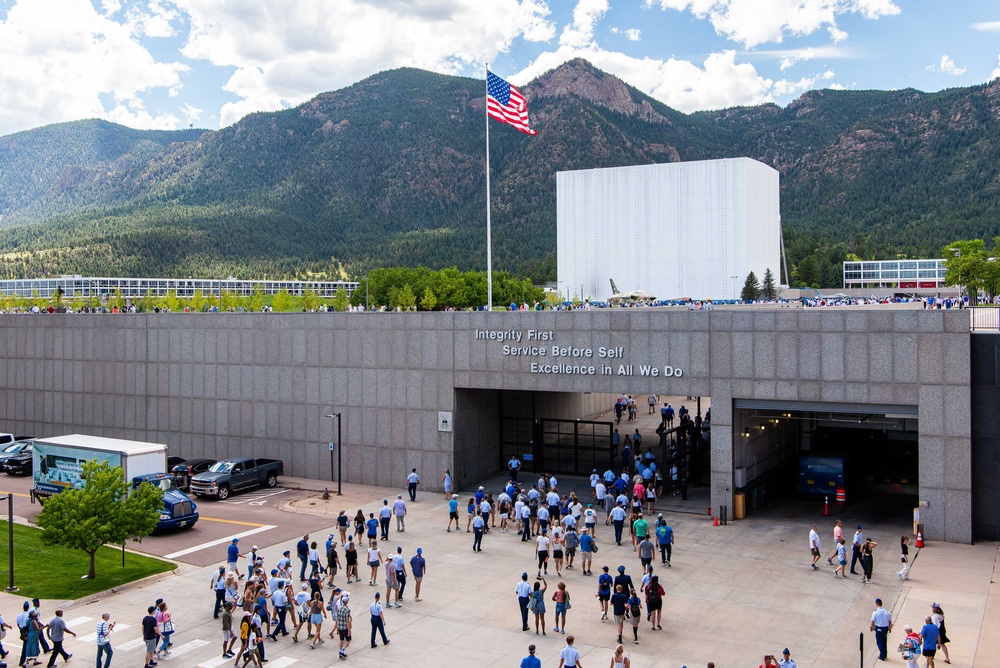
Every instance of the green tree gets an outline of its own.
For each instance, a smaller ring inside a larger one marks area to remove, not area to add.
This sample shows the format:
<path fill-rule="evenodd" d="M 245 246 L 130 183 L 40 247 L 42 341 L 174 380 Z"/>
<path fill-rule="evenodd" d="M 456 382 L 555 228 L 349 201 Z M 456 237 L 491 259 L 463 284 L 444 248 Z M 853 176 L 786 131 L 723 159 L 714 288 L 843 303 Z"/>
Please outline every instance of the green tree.
<path fill-rule="evenodd" d="M 774 300 L 777 296 L 777 290 L 774 276 L 770 268 L 767 268 L 765 272 L 761 289 L 763 298 L 767 300 Z"/>
<path fill-rule="evenodd" d="M 409 283 L 407 283 L 395 293 L 395 306 L 400 307 L 403 311 L 410 310 L 416 303 L 416 297 Z"/>
<path fill-rule="evenodd" d="M 289 311 L 293 306 L 293 300 L 288 290 L 283 288 L 276 293 L 272 301 L 272 307 L 274 311 L 281 312 Z"/>
<path fill-rule="evenodd" d="M 173 290 L 168 290 L 162 301 L 161 305 L 169 311 L 174 312 L 180 308 L 180 300 L 175 291 Z"/>
<path fill-rule="evenodd" d="M 254 312 L 259 312 L 264 304 L 264 292 L 262 284 L 256 282 L 251 292 L 249 303 L 249 309 Z"/>
<path fill-rule="evenodd" d="M 207 300 L 202 290 L 200 289 L 196 289 L 193 294 L 190 305 L 192 311 L 199 312 L 203 310 L 207 304 Z"/>
<path fill-rule="evenodd" d="M 748 302 L 758 299 L 760 295 L 760 285 L 758 280 L 753 271 L 751 271 L 746 278 L 741 294 L 741 300 Z"/>
<path fill-rule="evenodd" d="M 342 312 L 346 311 L 349 304 L 348 295 L 346 289 L 341 287 L 336 290 L 332 299 L 332 305 L 335 311 Z"/>
<path fill-rule="evenodd" d="M 69 489 L 48 499 L 36 519 L 36 523 L 43 531 L 41 538 L 46 543 L 84 551 L 91 558 L 87 579 L 95 578 L 95 553 L 104 544 L 125 544 L 129 539 L 139 542 L 156 528 L 162 506 L 163 493 L 161 489 L 146 482 L 130 492 L 130 486 L 121 467 L 113 467 L 106 461 L 89 460 L 83 463 L 83 476 L 87 482 L 82 490 Z"/>
<path fill-rule="evenodd" d="M 437 299 L 429 286 L 425 288 L 420 304 L 423 309 L 427 311 L 433 311 L 437 303 Z"/>
<path fill-rule="evenodd" d="M 311 312 L 317 310 L 320 304 L 320 300 L 318 295 L 312 288 L 308 288 L 303 292 L 302 305 L 304 309 Z"/>
<path fill-rule="evenodd" d="M 974 301 L 980 290 L 989 290 L 989 286 L 995 282 L 993 276 L 996 271 L 996 259 L 991 259 L 990 254 L 986 249 L 985 242 L 982 238 L 965 241 L 956 241 L 944 247 L 942 254 L 947 271 L 945 279 L 948 284 L 961 286 L 963 294 L 968 294 Z"/>

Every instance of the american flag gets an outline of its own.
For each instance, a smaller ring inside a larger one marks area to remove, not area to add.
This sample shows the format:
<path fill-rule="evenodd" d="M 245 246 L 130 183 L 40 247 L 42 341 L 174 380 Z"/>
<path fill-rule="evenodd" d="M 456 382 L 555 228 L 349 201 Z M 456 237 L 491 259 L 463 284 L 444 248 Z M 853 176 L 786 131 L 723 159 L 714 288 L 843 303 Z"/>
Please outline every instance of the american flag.
<path fill-rule="evenodd" d="M 526 102 L 523 95 L 506 81 L 489 71 L 487 82 L 488 86 L 487 105 L 488 116 L 492 117 L 504 123 L 510 124 L 526 134 L 533 135 L 538 133 L 529 127 Z"/>

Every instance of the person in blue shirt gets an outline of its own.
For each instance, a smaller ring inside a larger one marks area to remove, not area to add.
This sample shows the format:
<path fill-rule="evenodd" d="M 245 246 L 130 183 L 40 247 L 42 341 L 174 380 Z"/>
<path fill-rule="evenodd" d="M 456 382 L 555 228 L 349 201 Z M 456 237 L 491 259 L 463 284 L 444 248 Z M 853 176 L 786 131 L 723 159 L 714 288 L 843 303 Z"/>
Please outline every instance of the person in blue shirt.
<path fill-rule="evenodd" d="M 592 575 L 591 564 L 593 550 L 593 546 L 595 542 L 594 538 L 590 535 L 589 531 L 585 529 L 583 533 L 579 535 L 580 552 L 581 550 L 582 572 L 583 575 Z"/>
<path fill-rule="evenodd" d="M 459 523 L 457 494 L 453 494 L 448 503 L 449 515 L 449 519 L 447 527 L 447 532 L 451 532 L 451 524 L 453 520 L 455 523 L 456 531 L 460 530 Z"/>
<path fill-rule="evenodd" d="M 305 571 L 309 557 L 309 535 L 307 534 L 297 542 L 296 551 L 301 564 L 300 577 L 300 582 L 304 582 L 306 580 Z"/>
<path fill-rule="evenodd" d="M 623 410 L 623 405 L 620 397 L 616 402 L 614 407 L 616 418 L 616 424 L 620 424 L 621 419 Z"/>
<path fill-rule="evenodd" d="M 365 522 L 367 538 L 371 541 L 377 537 L 379 526 L 379 521 L 374 518 L 374 513 L 369 513 L 369 519 Z"/>
<path fill-rule="evenodd" d="M 656 532 L 657 542 L 660 549 L 662 563 L 670 567 L 671 554 L 674 537 L 673 530 L 666 522 L 661 514 L 657 523 Z"/>
<path fill-rule="evenodd" d="M 238 544 L 239 540 L 238 538 L 233 538 L 231 543 L 227 549 L 227 562 L 229 570 L 237 574 L 239 579 L 244 579 L 244 575 L 239 573 L 238 564 L 238 559 L 242 556 L 239 550 Z"/>
<path fill-rule="evenodd" d="M 939 629 L 933 622 L 931 616 L 925 616 L 925 624 L 921 629 L 920 634 L 922 641 L 922 655 L 927 659 L 927 668 L 934 668 L 935 664 L 934 658 L 936 653 L 939 637 Z"/>
<path fill-rule="evenodd" d="M 609 573 L 609 567 L 603 566 L 603 572 L 598 579 L 598 598 L 603 612 L 601 620 L 606 620 L 608 616 L 609 601 L 611 596 L 611 589 L 613 580 Z"/>
<path fill-rule="evenodd" d="M 541 661 L 535 656 L 536 646 L 532 644 L 528 646 L 529 655 L 524 658 L 520 664 L 520 668 L 541 668 Z"/>

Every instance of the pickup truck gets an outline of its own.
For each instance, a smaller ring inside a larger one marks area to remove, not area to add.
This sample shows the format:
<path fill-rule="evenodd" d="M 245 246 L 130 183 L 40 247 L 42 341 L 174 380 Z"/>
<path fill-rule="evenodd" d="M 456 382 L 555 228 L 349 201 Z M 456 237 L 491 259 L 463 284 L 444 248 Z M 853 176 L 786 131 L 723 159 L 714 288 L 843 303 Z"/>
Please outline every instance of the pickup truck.
<path fill-rule="evenodd" d="M 156 486 L 163 490 L 163 507 L 160 512 L 160 517 L 156 529 L 158 531 L 191 527 L 198 521 L 199 515 L 196 504 L 186 495 L 178 489 L 175 478 L 171 474 L 165 473 L 153 473 L 133 477 L 132 484 L 134 489 L 147 482 Z"/>
<path fill-rule="evenodd" d="M 220 501 L 228 498 L 230 493 L 262 485 L 271 488 L 276 486 L 278 476 L 283 475 L 283 460 L 244 458 L 231 458 L 216 462 L 205 472 L 193 476 L 189 483 L 190 491 L 200 497 L 217 497 Z"/>

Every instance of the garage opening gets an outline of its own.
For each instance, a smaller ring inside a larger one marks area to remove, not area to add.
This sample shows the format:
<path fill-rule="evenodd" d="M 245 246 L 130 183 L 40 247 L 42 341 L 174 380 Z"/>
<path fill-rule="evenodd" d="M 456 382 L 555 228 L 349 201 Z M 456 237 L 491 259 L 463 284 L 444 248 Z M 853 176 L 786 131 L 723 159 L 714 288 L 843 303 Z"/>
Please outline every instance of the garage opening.
<path fill-rule="evenodd" d="M 749 512 L 776 505 L 800 503 L 814 510 L 828 499 L 832 514 L 838 504 L 864 507 L 866 514 L 898 516 L 917 506 L 919 469 L 916 407 L 908 406 L 806 403 L 736 400 L 734 404 L 734 483 L 737 493 L 743 493 L 745 506 Z"/>

